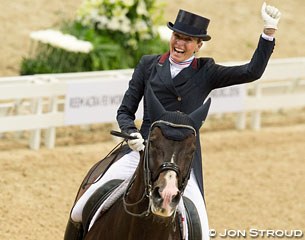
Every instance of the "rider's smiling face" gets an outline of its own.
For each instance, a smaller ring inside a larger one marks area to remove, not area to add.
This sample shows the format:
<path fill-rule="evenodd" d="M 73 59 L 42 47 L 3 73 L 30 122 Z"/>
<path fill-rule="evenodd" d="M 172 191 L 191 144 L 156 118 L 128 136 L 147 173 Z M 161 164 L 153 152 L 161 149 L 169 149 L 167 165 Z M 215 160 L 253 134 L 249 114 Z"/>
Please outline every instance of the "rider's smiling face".
<path fill-rule="evenodd" d="M 200 39 L 195 37 L 191 37 L 177 32 L 173 32 L 170 41 L 170 54 L 173 60 L 177 62 L 181 62 L 186 60 L 190 58 L 193 54 L 199 50 L 202 45 L 202 43 Z"/>

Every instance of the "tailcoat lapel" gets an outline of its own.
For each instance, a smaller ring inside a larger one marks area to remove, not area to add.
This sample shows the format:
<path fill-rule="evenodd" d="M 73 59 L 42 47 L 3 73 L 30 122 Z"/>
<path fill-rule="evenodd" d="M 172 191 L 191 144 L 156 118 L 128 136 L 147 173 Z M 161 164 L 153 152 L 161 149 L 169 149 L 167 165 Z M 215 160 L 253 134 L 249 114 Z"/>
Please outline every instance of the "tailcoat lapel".
<path fill-rule="evenodd" d="M 191 65 L 191 66 L 184 69 L 178 74 L 177 75 L 173 80 L 174 87 L 178 88 L 180 86 L 186 86 L 183 84 L 192 84 L 191 82 L 194 74 L 197 72 L 197 60 L 195 57 Z"/>
<path fill-rule="evenodd" d="M 197 71 L 197 60 L 195 57 L 190 67 L 183 69 L 173 80 L 171 77 L 170 68 L 169 55 L 169 51 L 161 56 L 159 60 L 156 69 L 157 67 L 157 72 L 160 79 L 163 83 L 166 88 L 171 92 L 173 92 L 176 96 L 178 93 L 177 88 L 178 88 L 188 82 L 188 80 L 192 78 L 193 76 Z M 191 84 L 191 82 L 188 83 Z"/>
<path fill-rule="evenodd" d="M 161 81 L 168 90 L 176 95 L 177 95 L 177 93 L 174 86 L 173 79 L 171 78 L 170 67 L 170 63 L 168 59 L 169 55 L 169 53 L 164 53 L 166 54 L 163 54 L 158 62 L 156 67 L 158 76 Z"/>

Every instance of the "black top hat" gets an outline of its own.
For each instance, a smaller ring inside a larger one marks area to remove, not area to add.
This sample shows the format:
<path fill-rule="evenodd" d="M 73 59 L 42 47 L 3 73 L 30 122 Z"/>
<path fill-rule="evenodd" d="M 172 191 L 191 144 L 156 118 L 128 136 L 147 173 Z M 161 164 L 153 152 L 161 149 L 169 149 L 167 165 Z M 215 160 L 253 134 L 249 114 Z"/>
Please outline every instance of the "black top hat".
<path fill-rule="evenodd" d="M 175 23 L 168 22 L 167 25 L 170 29 L 174 31 L 188 36 L 201 38 L 203 41 L 207 41 L 211 39 L 211 37 L 207 34 L 207 30 L 210 20 L 201 16 L 188 12 L 184 10 L 179 10 Z"/>

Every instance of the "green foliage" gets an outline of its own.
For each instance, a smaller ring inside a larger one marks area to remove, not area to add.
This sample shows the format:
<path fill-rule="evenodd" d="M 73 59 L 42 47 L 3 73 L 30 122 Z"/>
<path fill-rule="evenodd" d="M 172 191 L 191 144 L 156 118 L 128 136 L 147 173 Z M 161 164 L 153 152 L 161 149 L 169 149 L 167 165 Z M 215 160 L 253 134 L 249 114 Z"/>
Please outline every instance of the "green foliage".
<path fill-rule="evenodd" d="M 75 36 L 78 39 L 92 43 L 93 49 L 87 53 L 61 48 L 48 43 L 38 42 L 33 48 L 34 50 L 28 58 L 24 58 L 21 65 L 21 75 L 43 73 L 60 73 L 69 72 L 92 71 L 116 69 L 133 68 L 138 62 L 141 56 L 145 54 L 159 54 L 168 50 L 168 43 L 162 40 L 153 25 L 153 19 L 156 19 L 156 12 L 159 14 L 157 19 L 162 19 L 156 5 L 155 0 L 86 0 L 80 8 L 79 7 L 77 18 L 71 22 L 62 23 L 60 28 L 63 33 Z"/>
<path fill-rule="evenodd" d="M 65 51 L 64 49 L 54 47 L 48 44 L 38 43 L 37 49 L 34 57 L 25 58 L 22 60 L 20 74 L 23 75 L 27 75 L 45 73 L 53 73 L 76 72 L 87 71 L 91 68 L 92 62 L 90 54 L 86 54 L 82 53 Z"/>

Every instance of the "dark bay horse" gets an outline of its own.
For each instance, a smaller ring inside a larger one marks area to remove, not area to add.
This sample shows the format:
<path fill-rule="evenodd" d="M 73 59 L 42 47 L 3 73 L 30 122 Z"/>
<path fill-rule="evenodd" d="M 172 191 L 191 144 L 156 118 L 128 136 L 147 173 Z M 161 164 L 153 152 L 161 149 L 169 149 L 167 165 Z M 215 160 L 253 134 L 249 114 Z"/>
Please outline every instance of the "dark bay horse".
<path fill-rule="evenodd" d="M 148 107 L 152 124 L 144 153 L 140 151 L 140 161 L 123 195 L 106 211 L 101 214 L 90 229 L 84 236 L 84 240 L 96 240 L 100 239 L 111 240 L 178 240 L 183 239 L 181 228 L 181 216 L 177 211 L 178 205 L 181 199 L 189 178 L 192 162 L 196 147 L 196 135 L 205 119 L 207 115 L 210 104 L 210 99 L 203 105 L 192 113 L 188 115 L 178 112 L 169 112 L 165 110 L 153 93 L 152 90 L 148 90 Z"/>

